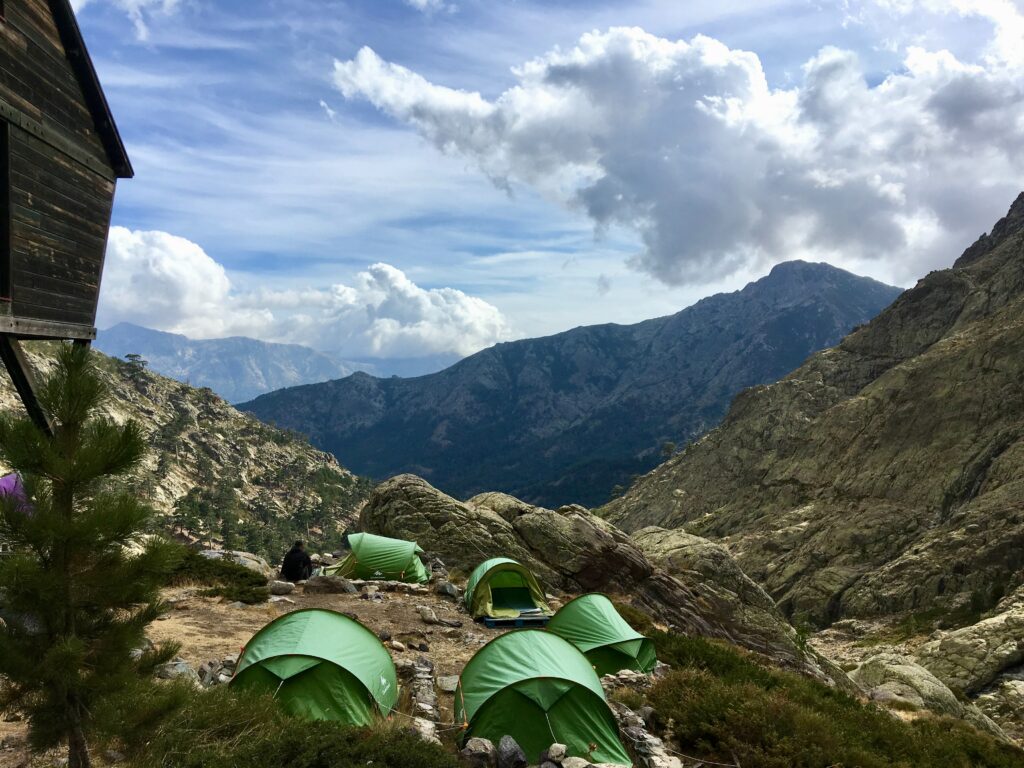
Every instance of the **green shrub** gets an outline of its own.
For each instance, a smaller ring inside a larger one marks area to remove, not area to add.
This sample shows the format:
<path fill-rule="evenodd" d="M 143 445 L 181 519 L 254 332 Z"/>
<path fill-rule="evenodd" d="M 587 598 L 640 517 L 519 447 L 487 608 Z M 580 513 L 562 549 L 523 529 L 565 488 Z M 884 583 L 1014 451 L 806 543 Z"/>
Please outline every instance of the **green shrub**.
<path fill-rule="evenodd" d="M 197 551 L 182 547 L 184 551 L 180 564 L 170 577 L 169 585 L 181 585 L 192 584 L 208 586 L 200 593 L 205 596 L 220 596 L 233 601 L 254 604 L 265 602 L 270 597 L 266 578 L 255 571 L 233 562 L 202 557 Z"/>
<path fill-rule="evenodd" d="M 1024 753 L 957 720 L 927 717 L 907 723 L 874 706 L 867 705 L 842 692 L 796 674 L 766 668 L 753 657 L 723 643 L 657 632 L 654 636 L 660 659 L 675 667 L 673 672 L 655 684 L 647 698 L 662 718 L 674 720 L 674 736 L 681 751 L 707 759 L 765 768 L 826 768 L 830 766 L 873 768 L 1003 768 L 1024 766 Z"/>
<path fill-rule="evenodd" d="M 612 690 L 609 694 L 609 698 L 622 704 L 630 709 L 635 711 L 643 707 L 646 703 L 646 698 L 641 692 L 631 688 L 626 687 L 623 687 Z"/>
<path fill-rule="evenodd" d="M 151 685 L 126 694 L 118 705 L 103 713 L 102 721 L 112 725 L 105 731 L 106 745 L 118 748 L 128 756 L 130 768 L 281 768 L 365 768 L 456 768 L 455 757 L 439 746 L 426 743 L 398 722 L 382 722 L 370 728 L 358 729 L 335 723 L 302 721 L 287 716 L 270 696 L 248 694 L 221 687 L 199 692 L 183 684 Z"/>

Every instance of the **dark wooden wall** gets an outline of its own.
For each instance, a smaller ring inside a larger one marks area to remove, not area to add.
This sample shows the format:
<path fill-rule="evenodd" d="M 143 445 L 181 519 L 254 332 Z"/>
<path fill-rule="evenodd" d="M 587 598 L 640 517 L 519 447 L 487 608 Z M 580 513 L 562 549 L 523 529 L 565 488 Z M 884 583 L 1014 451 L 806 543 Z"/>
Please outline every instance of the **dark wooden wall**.
<path fill-rule="evenodd" d="M 4 0 L 4 19 L 0 21 L 0 128 L 7 127 L 7 170 L 9 176 L 7 242 L 0 245 L 0 285 L 10 285 L 10 313 L 13 317 L 72 326 L 65 337 L 89 337 L 94 323 L 116 177 L 104 149 L 82 91 L 67 58 L 47 0 Z"/>

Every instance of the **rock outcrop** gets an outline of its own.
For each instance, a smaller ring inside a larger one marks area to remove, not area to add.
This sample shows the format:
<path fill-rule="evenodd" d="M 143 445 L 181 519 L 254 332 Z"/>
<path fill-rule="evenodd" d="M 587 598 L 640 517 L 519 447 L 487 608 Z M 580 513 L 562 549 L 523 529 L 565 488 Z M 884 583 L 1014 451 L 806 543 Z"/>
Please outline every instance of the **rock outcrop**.
<path fill-rule="evenodd" d="M 464 503 L 447 496 L 417 476 L 401 475 L 376 486 L 360 516 L 360 528 L 377 534 L 416 540 L 425 550 L 440 557 L 449 566 L 468 572 L 486 558 L 508 556 L 529 567 L 547 588 L 574 592 L 601 591 L 618 595 L 680 631 L 724 639 L 772 658 L 778 664 L 850 686 L 845 674 L 799 642 L 792 627 L 766 607 L 751 611 L 730 587 L 717 585 L 712 563 L 719 562 L 725 586 L 745 580 L 728 558 L 709 556 L 702 561 L 703 573 L 681 579 L 654 565 L 632 539 L 612 525 L 576 505 L 553 510 L 530 506 L 504 494 L 485 494 Z"/>
<path fill-rule="evenodd" d="M 1008 669 L 1021 666 L 1024 661 L 1024 590 L 1019 590 L 999 604 L 996 614 L 969 626 L 947 632 L 923 645 L 917 652 L 918 661 L 951 688 L 970 694 L 977 693 L 995 681 L 998 675 Z"/>
<path fill-rule="evenodd" d="M 887 706 L 897 706 L 902 709 L 927 710 L 936 714 L 964 719 L 975 727 L 1003 739 L 1008 738 L 1001 728 L 974 705 L 962 702 L 951 689 L 928 670 L 909 657 L 885 653 L 871 657 L 850 672 L 850 677 L 865 690 L 871 699 Z"/>
<path fill-rule="evenodd" d="M 637 482 L 626 495 L 599 512 L 629 532 L 653 525 L 687 530 L 725 543 L 745 572 L 764 586 L 787 615 L 802 615 L 822 625 L 844 616 L 873 616 L 935 608 L 953 612 L 973 604 L 987 608 L 1021 581 L 1024 546 L 1024 198 L 1021 194 L 1007 216 L 963 254 L 953 268 L 928 275 L 880 315 L 776 384 L 749 389 L 738 396 L 721 426 Z"/>

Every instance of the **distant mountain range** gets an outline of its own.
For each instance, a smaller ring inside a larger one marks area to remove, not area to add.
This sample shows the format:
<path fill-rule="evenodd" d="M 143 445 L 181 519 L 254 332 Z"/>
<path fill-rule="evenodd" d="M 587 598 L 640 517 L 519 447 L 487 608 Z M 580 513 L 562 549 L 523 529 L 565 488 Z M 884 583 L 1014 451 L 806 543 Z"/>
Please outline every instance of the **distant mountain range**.
<path fill-rule="evenodd" d="M 418 358 L 381 359 L 377 358 L 344 359 L 299 345 L 270 343 L 244 337 L 234 337 L 206 340 L 194 340 L 182 335 L 159 331 L 128 323 L 121 323 L 99 333 L 94 346 L 107 355 L 123 358 L 127 354 L 140 354 L 156 373 L 199 387 L 208 387 L 230 402 L 241 402 L 280 388 L 341 378 L 360 370 L 383 376 L 416 376 L 438 371 L 460 359 L 453 355 L 435 355 Z"/>
<path fill-rule="evenodd" d="M 239 407 L 267 422 L 298 430 L 360 474 L 381 478 L 404 471 L 421 475 L 446 492 L 464 498 L 485 490 L 501 490 L 549 507 L 570 501 L 592 505 L 606 502 L 614 489 L 661 462 L 668 443 L 684 444 L 718 424 L 735 394 L 747 387 L 774 381 L 802 363 L 812 353 L 835 343 L 856 326 L 868 321 L 897 297 L 901 290 L 824 264 L 788 262 L 742 290 L 710 297 L 676 314 L 627 326 L 612 324 L 578 328 L 558 335 L 495 345 L 437 373 L 413 379 L 379 379 L 361 372 L 336 381 L 290 388 L 264 395 Z"/>

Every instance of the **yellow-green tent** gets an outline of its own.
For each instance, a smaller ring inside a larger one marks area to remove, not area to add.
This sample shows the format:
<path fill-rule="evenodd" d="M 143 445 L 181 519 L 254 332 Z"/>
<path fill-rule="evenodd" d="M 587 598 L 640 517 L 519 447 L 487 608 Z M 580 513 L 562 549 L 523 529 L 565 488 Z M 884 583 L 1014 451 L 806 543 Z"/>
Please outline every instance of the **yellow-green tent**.
<path fill-rule="evenodd" d="M 525 615 L 548 616 L 553 613 L 546 602 L 544 593 L 533 574 L 526 568 L 514 560 L 506 558 L 493 558 L 482 563 L 475 568 L 468 580 L 464 598 L 467 609 L 474 619 L 483 617 L 500 618 L 515 618 Z"/>
<path fill-rule="evenodd" d="M 550 633 L 539 630 L 518 630 L 500 636 L 481 648 L 463 669 L 455 696 L 455 721 L 464 725 L 463 742 L 473 737 L 487 738 L 496 744 L 505 734 L 512 736 L 523 749 L 531 764 L 537 764 L 541 752 L 553 743 L 566 744 L 568 755 L 580 757 L 594 763 L 632 764 L 620 741 L 615 719 L 606 702 L 600 681 L 586 658 L 569 643 Z"/>
<path fill-rule="evenodd" d="M 418 555 L 423 551 L 415 542 L 380 536 L 368 533 L 357 533 L 349 536 L 350 553 L 342 562 L 324 569 L 325 574 L 357 579 L 402 581 L 412 583 L 426 583 L 429 579 L 429 575 Z"/>
<path fill-rule="evenodd" d="M 547 630 L 567 640 L 585 655 L 600 676 L 626 669 L 649 673 L 657 662 L 653 642 L 636 631 L 622 618 L 609 598 L 599 593 L 583 594 L 565 604 L 548 623 Z"/>
<path fill-rule="evenodd" d="M 369 726 L 377 716 L 390 714 L 398 698 L 396 671 L 390 655 L 375 635 L 361 624 L 340 613 L 321 609 L 305 609 L 283 615 L 258 631 L 246 645 L 231 683 L 233 687 L 264 692 L 271 695 L 293 716 L 314 720 L 334 720 L 357 726 Z"/>

